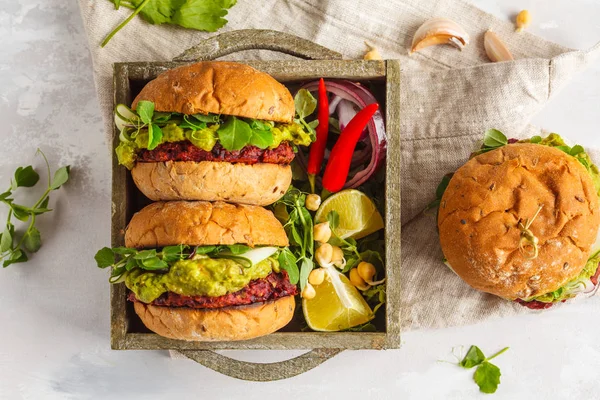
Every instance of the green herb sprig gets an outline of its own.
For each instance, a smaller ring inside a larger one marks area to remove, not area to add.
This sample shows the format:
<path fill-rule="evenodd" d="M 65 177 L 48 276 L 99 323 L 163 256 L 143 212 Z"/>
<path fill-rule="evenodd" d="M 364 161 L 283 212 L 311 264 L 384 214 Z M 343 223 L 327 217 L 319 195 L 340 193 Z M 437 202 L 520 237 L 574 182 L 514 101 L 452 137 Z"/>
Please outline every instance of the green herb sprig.
<path fill-rule="evenodd" d="M 275 143 L 272 130 L 275 125 L 273 121 L 265 121 L 248 118 L 240 118 L 233 116 L 224 116 L 213 114 L 198 114 L 188 115 L 177 113 L 156 112 L 154 102 L 143 100 L 137 103 L 135 111 L 122 104 L 118 105 L 115 110 L 116 118 L 122 125 L 120 137 L 121 142 L 133 142 L 144 129 L 148 134 L 148 150 L 153 150 L 162 142 L 163 136 L 162 128 L 171 124 L 175 124 L 181 128 L 195 131 L 207 128 L 208 124 L 219 124 L 216 134 L 223 148 L 229 151 L 237 151 L 250 144 L 264 150 Z M 298 117 L 295 121 L 304 126 L 313 141 L 315 137 L 314 129 L 319 121 L 306 122 L 304 118 L 314 112 L 315 107 L 312 107 L 311 98 L 316 106 L 316 101 L 308 91 L 300 91 L 295 98 L 296 113 Z"/>
<path fill-rule="evenodd" d="M 293 120 L 297 123 L 303 125 L 312 136 L 313 142 L 315 139 L 315 130 L 318 125 L 319 121 L 316 119 L 308 123 L 304 120 L 315 112 L 317 105 L 317 101 L 315 97 L 309 91 L 305 89 L 300 89 L 296 94 L 294 98 L 295 107 L 296 111 L 296 118 Z"/>
<path fill-rule="evenodd" d="M 489 362 L 496 357 L 508 350 L 510 348 L 506 347 L 487 359 L 481 350 L 476 346 L 472 345 L 463 359 L 457 364 L 466 369 L 477 368 L 473 376 L 474 381 L 479 387 L 481 392 L 486 393 L 495 393 L 500 383 L 500 379 L 501 373 L 499 368 L 495 365 Z"/>
<path fill-rule="evenodd" d="M 0 201 L 10 208 L 4 230 L 0 236 L 0 260 L 3 260 L 3 267 L 5 268 L 12 264 L 25 262 L 29 259 L 28 253 L 36 253 L 42 246 L 41 233 L 35 225 L 37 216 L 52 211 L 48 206 L 50 198 L 50 192 L 58 189 L 69 180 L 70 166 L 60 167 L 52 176 L 47 158 L 39 148 L 37 152 L 43 157 L 47 168 L 48 180 L 47 188 L 39 199 L 31 206 L 25 206 L 14 202 L 12 196 L 19 187 L 34 187 L 38 182 L 41 176 L 30 166 L 17 168 L 8 190 L 0 194 Z M 24 232 L 20 236 L 12 222 L 13 217 L 23 222 L 29 222 Z"/>
<path fill-rule="evenodd" d="M 228 21 L 224 18 L 227 14 L 229 9 L 237 3 L 237 0 L 110 0 L 114 5 L 117 10 L 122 6 L 134 10 L 132 14 L 114 29 L 104 40 L 101 45 L 102 48 L 111 40 L 113 36 L 131 21 L 138 13 L 145 21 L 156 25 L 165 24 L 178 25 L 182 27 L 196 30 L 212 32 L 216 31 L 225 25 Z"/>
<path fill-rule="evenodd" d="M 485 132 L 482 146 L 479 150 L 471 154 L 471 158 L 477 155 L 485 153 L 504 146 L 508 144 L 508 138 L 500 131 L 496 129 L 489 129 Z"/>
<path fill-rule="evenodd" d="M 117 247 L 113 248 L 105 247 L 99 250 L 94 257 L 97 263 L 97 267 L 102 269 L 112 267 L 112 271 L 109 280 L 110 283 L 117 283 L 124 280 L 127 273 L 135 268 L 138 268 L 149 271 L 156 271 L 167 270 L 170 264 L 182 260 L 188 259 L 195 255 L 205 255 L 214 258 L 227 258 L 240 259 L 240 255 L 250 250 L 249 246 L 238 244 L 233 245 L 205 246 L 191 247 L 186 245 L 164 246 L 160 252 L 155 249 L 145 250 L 138 250 L 133 248 L 121 247 Z"/>
<path fill-rule="evenodd" d="M 444 193 L 448 186 L 453 175 L 453 173 L 449 173 L 444 176 L 441 181 L 438 185 L 436 189 L 436 199 L 429 204 L 422 213 L 427 214 L 431 210 L 438 210 L 441 204 L 442 198 Z"/>
<path fill-rule="evenodd" d="M 290 242 L 289 248 L 284 249 L 280 252 L 279 259 L 280 267 L 287 271 L 291 283 L 294 284 L 300 283 L 301 290 L 303 290 L 308 280 L 308 276 L 314 267 L 313 257 L 314 253 L 313 226 L 313 222 L 311 214 L 305 206 L 306 194 L 298 189 L 291 186 L 283 197 L 274 204 L 273 207 L 276 214 L 280 219 L 286 221 L 284 227 Z"/>
<path fill-rule="evenodd" d="M 164 247 L 159 253 L 156 249 L 146 250 L 140 250 L 124 247 L 117 247 L 113 248 L 105 247 L 99 250 L 94 257 L 99 268 L 105 268 L 112 267 L 112 271 L 108 282 L 117 283 L 125 279 L 126 273 L 135 268 L 138 268 L 150 271 L 165 270 L 169 267 L 168 263 L 186 259 L 192 254 L 189 247 L 184 245 Z"/>
<path fill-rule="evenodd" d="M 358 241 L 352 238 L 343 239 L 338 236 L 335 231 L 339 224 L 339 215 L 334 209 L 328 213 L 327 218 L 330 227 L 332 231 L 332 238 L 329 242 L 333 245 L 339 246 L 343 251 L 346 262 L 341 272 L 346 274 L 353 268 L 357 267 L 360 262 L 367 262 L 374 265 L 378 275 L 383 275 L 385 263 L 382 254 L 384 254 L 384 241 L 379 238 L 379 232 L 376 232 Z M 362 291 L 362 295 L 373 308 L 374 315 L 386 302 L 385 283 L 370 287 L 366 290 Z"/>

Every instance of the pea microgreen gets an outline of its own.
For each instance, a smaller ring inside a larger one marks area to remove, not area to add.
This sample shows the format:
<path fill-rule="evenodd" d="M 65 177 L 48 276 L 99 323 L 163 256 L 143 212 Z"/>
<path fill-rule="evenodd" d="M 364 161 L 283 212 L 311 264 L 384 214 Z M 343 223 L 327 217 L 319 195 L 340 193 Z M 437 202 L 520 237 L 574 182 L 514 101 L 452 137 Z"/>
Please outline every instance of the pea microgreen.
<path fill-rule="evenodd" d="M 155 249 L 140 250 L 132 248 L 122 247 L 115 247 L 113 248 L 105 247 L 99 250 L 94 257 L 98 268 L 105 268 L 112 267 L 112 271 L 109 280 L 112 283 L 118 283 L 125 279 L 127 273 L 133 269 L 138 268 L 149 271 L 166 271 L 172 263 L 194 257 L 196 255 L 204 255 L 214 258 L 229 258 L 237 260 L 244 264 L 243 253 L 248 252 L 250 247 L 240 244 L 233 244 L 235 245 L 203 246 L 193 247 L 184 245 L 168 246 L 164 247 L 159 251 Z"/>
<path fill-rule="evenodd" d="M 308 90 L 304 89 L 300 89 L 296 94 L 294 98 L 295 107 L 296 111 L 296 115 L 295 122 L 296 122 L 304 126 L 314 139 L 315 133 L 315 129 L 318 124 L 318 120 L 312 121 L 311 123 L 307 123 L 305 119 L 312 114 L 313 114 L 316 109 L 317 105 L 317 101 L 313 95 Z"/>
<path fill-rule="evenodd" d="M 18 188 L 29 188 L 35 186 L 41 177 L 31 166 L 17 168 L 11 181 L 9 189 L 0 194 L 0 202 L 9 207 L 7 220 L 0 238 L 0 260 L 3 260 L 3 267 L 5 268 L 12 264 L 26 262 L 29 258 L 28 253 L 36 253 L 42 246 L 41 233 L 35 225 L 37 216 L 52 211 L 48 206 L 51 191 L 58 189 L 69 180 L 70 166 L 60 167 L 52 176 L 47 158 L 40 149 L 36 152 L 42 156 L 47 167 L 48 183 L 46 189 L 36 203 L 32 206 L 26 206 L 15 203 L 13 198 L 11 197 Z M 29 222 L 22 234 L 18 233 L 12 221 L 12 217 L 23 222 Z"/>
<path fill-rule="evenodd" d="M 314 253 L 313 228 L 313 221 L 310 213 L 305 206 L 306 194 L 295 187 L 291 186 L 283 197 L 272 206 L 276 214 L 280 216 L 287 214 L 287 220 L 285 223 L 284 228 L 288 236 L 290 243 L 289 249 L 285 249 L 280 252 L 279 259 L 280 267 L 288 272 L 291 284 L 296 284 L 300 283 L 301 291 L 305 287 L 310 273 L 314 267 L 313 257 Z"/>
<path fill-rule="evenodd" d="M 476 346 L 472 345 L 462 360 L 457 364 L 466 369 L 477 368 L 473 376 L 474 381 L 479 387 L 481 392 L 486 393 L 495 393 L 500 383 L 500 379 L 501 373 L 499 367 L 489 362 L 493 359 L 508 350 L 510 348 L 506 347 L 487 359 L 482 351 Z"/>
<path fill-rule="evenodd" d="M 378 274 L 384 275 L 385 263 L 382 254 L 384 254 L 384 240 L 379 238 L 380 233 L 376 232 L 358 241 L 352 238 L 341 239 L 335 232 L 339 224 L 339 215 L 334 209 L 328 213 L 327 217 L 332 233 L 332 237 L 329 241 L 330 244 L 338 246 L 342 249 L 346 263 L 342 269 L 342 273 L 347 273 L 353 268 L 357 267 L 360 262 L 367 262 L 374 265 Z M 372 307 L 374 315 L 385 303 L 386 301 L 385 283 L 381 283 L 362 292 L 363 296 Z"/>
<path fill-rule="evenodd" d="M 197 131 L 207 128 L 209 123 L 219 125 L 216 130 L 219 141 L 225 150 L 232 151 L 238 151 L 249 145 L 264 149 L 271 147 L 276 142 L 272 131 L 275 124 L 271 121 L 266 121 L 249 118 L 240 118 L 233 116 L 224 116 L 213 114 L 198 114 L 188 115 L 176 113 L 155 112 L 155 104 L 150 101 L 138 101 L 135 111 L 122 104 L 117 105 L 115 112 L 115 117 L 121 132 L 120 136 L 121 142 L 135 142 L 142 131 L 147 132 L 148 136 L 147 150 L 154 150 L 163 140 L 163 128 L 168 125 L 174 124 L 183 129 Z M 309 95 L 313 99 L 309 92 L 301 92 L 295 96 L 298 102 L 308 102 L 308 104 L 302 103 L 296 122 L 302 124 L 309 134 L 314 140 L 314 122 L 306 123 L 303 118 L 315 111 L 307 97 Z"/>

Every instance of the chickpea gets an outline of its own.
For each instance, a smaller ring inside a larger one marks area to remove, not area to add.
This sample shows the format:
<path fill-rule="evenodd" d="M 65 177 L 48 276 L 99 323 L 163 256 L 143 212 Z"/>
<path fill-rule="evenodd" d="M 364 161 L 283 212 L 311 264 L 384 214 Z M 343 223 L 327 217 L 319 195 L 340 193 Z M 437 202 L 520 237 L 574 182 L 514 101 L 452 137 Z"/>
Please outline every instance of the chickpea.
<path fill-rule="evenodd" d="M 317 262 L 320 266 L 323 266 L 331 264 L 333 252 L 333 246 L 327 243 L 324 243 L 319 246 L 315 252 L 315 258 Z"/>
<path fill-rule="evenodd" d="M 357 269 L 358 275 L 366 282 L 371 282 L 375 276 L 376 272 L 376 270 L 373 264 L 366 262 L 363 261 L 358 264 Z"/>
<path fill-rule="evenodd" d="M 369 287 L 359 274 L 357 268 L 352 268 L 350 271 L 349 278 L 350 282 L 356 287 L 361 290 L 367 290 Z"/>
<path fill-rule="evenodd" d="M 316 211 L 319 207 L 321 203 L 321 198 L 319 195 L 315 194 L 308 194 L 305 201 L 305 206 L 308 210 L 312 211 Z"/>
<path fill-rule="evenodd" d="M 372 47 L 371 48 L 363 57 L 364 60 L 382 60 L 382 58 L 380 54 L 376 48 Z"/>
<path fill-rule="evenodd" d="M 323 268 L 319 268 L 312 270 L 310 274 L 309 273 L 308 281 L 311 285 L 316 286 L 320 285 L 324 281 L 325 277 L 325 269 Z"/>
<path fill-rule="evenodd" d="M 515 21 L 516 25 L 516 31 L 518 32 L 522 31 L 528 27 L 531 23 L 531 16 L 528 10 L 522 10 L 517 16 Z"/>
<path fill-rule="evenodd" d="M 312 299 L 316 296 L 316 292 L 313 286 L 309 283 L 307 283 L 304 289 L 301 294 L 301 297 L 308 300 Z"/>
<path fill-rule="evenodd" d="M 332 233 L 329 224 L 329 222 L 325 222 L 318 224 L 314 225 L 313 236 L 314 240 L 318 242 L 324 243 L 328 242 L 331 237 Z"/>
<path fill-rule="evenodd" d="M 332 246 L 333 250 L 331 263 L 332 262 L 335 266 L 340 267 L 344 265 L 344 257 L 343 252 L 341 248 L 337 246 Z"/>

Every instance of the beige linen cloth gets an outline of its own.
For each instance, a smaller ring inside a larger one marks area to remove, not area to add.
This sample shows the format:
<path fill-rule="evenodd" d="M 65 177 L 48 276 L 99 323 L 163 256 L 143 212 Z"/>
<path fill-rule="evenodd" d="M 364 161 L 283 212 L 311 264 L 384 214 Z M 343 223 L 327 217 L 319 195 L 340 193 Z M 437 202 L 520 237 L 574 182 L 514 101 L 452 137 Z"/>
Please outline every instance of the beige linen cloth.
<path fill-rule="evenodd" d="M 376 46 L 385 59 L 401 59 L 403 72 L 401 88 L 402 182 L 402 328 L 406 330 L 473 324 L 489 318 L 529 311 L 522 307 L 473 290 L 443 265 L 434 218 L 422 215 L 422 210 L 434 197 L 435 188 L 444 174 L 454 170 L 467 160 L 469 153 L 476 148 L 485 130 L 494 127 L 513 137 L 532 135 L 534 128 L 529 125 L 530 118 L 575 74 L 600 54 L 599 46 L 587 52 L 573 51 L 525 32 L 516 34 L 511 23 L 500 20 L 461 0 L 387 0 L 239 0 L 228 15 L 229 23 L 221 31 L 252 28 L 284 31 L 313 41 L 341 53 L 347 58 L 361 58 L 365 50 L 364 40 Z M 128 9 L 115 10 L 109 0 L 79 0 L 93 58 L 95 79 L 108 139 L 112 128 L 112 63 L 123 61 L 167 61 L 213 34 L 167 26 L 151 26 L 136 16 L 103 50 L 99 45 L 105 35 L 131 13 Z M 449 46 L 432 47 L 410 57 L 407 51 L 415 31 L 426 20 L 435 16 L 449 17 L 461 25 L 471 34 L 471 43 L 461 52 Z M 517 61 L 491 64 L 485 55 L 483 48 L 483 33 L 490 28 L 503 38 Z M 277 59 L 283 55 L 261 51 L 234 55 L 235 57 Z"/>

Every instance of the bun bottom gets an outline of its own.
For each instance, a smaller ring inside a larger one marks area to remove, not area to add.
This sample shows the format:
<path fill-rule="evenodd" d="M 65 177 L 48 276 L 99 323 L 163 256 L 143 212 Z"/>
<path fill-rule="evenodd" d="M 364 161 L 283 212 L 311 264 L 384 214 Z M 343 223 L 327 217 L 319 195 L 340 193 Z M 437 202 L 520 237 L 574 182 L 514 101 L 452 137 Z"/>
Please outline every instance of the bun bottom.
<path fill-rule="evenodd" d="M 230 307 L 219 309 L 198 309 L 155 306 L 139 302 L 134 302 L 134 309 L 146 327 L 161 336 L 173 339 L 191 341 L 234 341 L 251 339 L 272 333 L 282 328 L 290 322 L 294 314 L 295 302 L 294 296 L 287 296 L 277 300 L 249 305 Z"/>
<path fill-rule="evenodd" d="M 134 182 L 139 189 L 145 196 L 154 201 L 191 200 L 220 201 L 265 206 L 273 203 L 283 196 L 291 184 L 292 177 L 291 166 L 265 163 L 250 164 L 208 161 L 197 162 L 189 161 L 168 161 L 164 162 L 146 163 L 138 162 L 131 171 Z"/>

